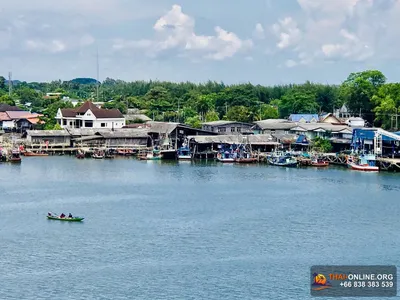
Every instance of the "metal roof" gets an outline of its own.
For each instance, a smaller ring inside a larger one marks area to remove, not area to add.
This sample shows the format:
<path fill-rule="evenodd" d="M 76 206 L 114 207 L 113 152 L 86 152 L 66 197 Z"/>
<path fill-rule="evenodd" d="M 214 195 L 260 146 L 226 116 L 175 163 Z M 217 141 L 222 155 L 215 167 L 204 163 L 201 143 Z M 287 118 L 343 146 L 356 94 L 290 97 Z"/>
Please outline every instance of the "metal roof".
<path fill-rule="evenodd" d="M 217 143 L 226 144 L 245 144 L 250 143 L 248 144 L 263 145 L 275 145 L 279 144 L 271 135 L 267 134 L 259 135 L 228 135 L 206 136 L 198 136 L 200 135 L 192 136 L 187 137 L 189 141 L 192 140 L 199 144 L 212 144 L 210 143 L 219 144 Z"/>

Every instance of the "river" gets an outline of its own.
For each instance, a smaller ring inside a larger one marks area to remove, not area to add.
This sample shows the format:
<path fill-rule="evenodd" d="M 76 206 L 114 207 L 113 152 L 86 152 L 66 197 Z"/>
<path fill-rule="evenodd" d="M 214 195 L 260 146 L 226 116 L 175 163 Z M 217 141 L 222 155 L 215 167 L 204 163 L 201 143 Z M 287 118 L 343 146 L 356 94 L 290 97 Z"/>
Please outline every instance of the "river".
<path fill-rule="evenodd" d="M 313 168 L 291 169 L 262 165 L 226 165 L 210 163 L 139 161 L 134 159 L 118 158 L 111 160 L 76 159 L 68 156 L 49 157 L 25 157 L 20 165 L 0 164 L 0 299 L 208 299 L 310 299 L 310 266 L 315 265 L 396 265 L 400 260 L 400 175 L 386 173 L 363 173 L 340 168 L 317 169 Z M 71 223 L 46 220 L 47 211 L 85 216 L 84 223 Z"/>

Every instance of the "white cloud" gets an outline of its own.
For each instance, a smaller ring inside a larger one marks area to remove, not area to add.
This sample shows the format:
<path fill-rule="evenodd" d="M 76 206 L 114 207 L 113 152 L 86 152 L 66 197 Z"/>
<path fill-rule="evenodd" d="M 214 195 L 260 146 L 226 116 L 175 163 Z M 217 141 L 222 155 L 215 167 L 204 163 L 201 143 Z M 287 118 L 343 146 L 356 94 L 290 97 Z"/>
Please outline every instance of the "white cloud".
<path fill-rule="evenodd" d="M 258 23 L 255 28 L 253 32 L 253 37 L 256 39 L 264 39 L 265 37 L 265 31 L 262 25 L 263 24 Z"/>
<path fill-rule="evenodd" d="M 302 10 L 303 14 L 295 18 L 289 16 L 279 21 L 272 26 L 272 30 L 277 38 L 277 49 L 293 51 L 298 57 L 298 61 L 290 61 L 284 65 L 288 67 L 292 66 L 293 62 L 304 65 L 323 60 L 340 59 L 344 59 L 352 61 L 362 61 L 371 57 L 376 54 L 377 34 L 378 27 L 376 20 L 376 9 L 374 0 L 337 0 L 331 1 L 309 0 L 297 0 L 298 3 Z M 400 0 L 395 0 L 399 4 Z"/>
<path fill-rule="evenodd" d="M 133 49 L 147 49 L 150 56 L 155 56 L 164 51 L 174 49 L 189 53 L 195 52 L 195 55 L 200 55 L 204 58 L 215 60 L 222 60 L 232 57 L 241 51 L 245 51 L 253 46 L 252 40 L 241 40 L 235 33 L 226 31 L 217 25 L 214 29 L 216 34 L 211 36 L 195 34 L 195 19 L 183 13 L 180 5 L 173 5 L 171 10 L 157 20 L 153 28 L 156 32 L 156 36 L 154 40 L 139 40 L 135 41 L 119 39 L 115 41 L 113 47 L 116 50 Z"/>
<path fill-rule="evenodd" d="M 287 60 L 285 63 L 286 67 L 291 68 L 296 66 L 297 64 L 298 63 L 293 60 Z"/>
<path fill-rule="evenodd" d="M 301 40 L 302 36 L 302 34 L 296 23 L 291 17 L 288 17 L 282 20 L 279 20 L 279 23 L 273 25 L 272 29 L 275 34 L 279 39 L 279 41 L 277 45 L 278 48 L 282 49 L 295 45 Z"/>

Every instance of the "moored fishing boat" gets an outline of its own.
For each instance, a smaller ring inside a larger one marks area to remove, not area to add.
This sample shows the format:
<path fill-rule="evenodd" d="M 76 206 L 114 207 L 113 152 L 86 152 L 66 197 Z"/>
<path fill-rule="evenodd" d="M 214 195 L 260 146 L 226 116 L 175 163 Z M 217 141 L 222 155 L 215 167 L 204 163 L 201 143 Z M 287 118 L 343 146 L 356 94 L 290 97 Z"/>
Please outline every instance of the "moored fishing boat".
<path fill-rule="evenodd" d="M 85 152 L 84 154 L 83 150 L 79 149 L 76 154 L 76 158 L 80 159 L 84 159 L 85 157 Z"/>
<path fill-rule="evenodd" d="M 316 157 L 314 158 L 313 158 L 311 162 L 311 166 L 318 167 L 327 167 L 329 166 L 329 162 L 325 161 L 321 158 Z"/>
<path fill-rule="evenodd" d="M 236 158 L 235 161 L 237 163 L 254 163 L 258 161 L 257 158 L 251 157 L 245 158 L 247 157 L 244 157 L 240 158 Z"/>
<path fill-rule="evenodd" d="M 191 160 L 192 158 L 191 152 L 188 146 L 187 145 L 183 145 L 182 147 L 178 149 L 177 154 L 178 161 L 179 160 Z"/>
<path fill-rule="evenodd" d="M 39 156 L 49 156 L 49 154 L 48 153 L 40 152 L 24 151 L 26 152 L 22 152 L 23 155 L 28 157 Z"/>
<path fill-rule="evenodd" d="M 276 158 L 272 158 L 268 159 L 268 163 L 275 166 L 288 167 L 297 167 L 298 163 L 296 159 L 290 156 L 281 156 L 283 157 Z"/>
<path fill-rule="evenodd" d="M 376 156 L 373 154 L 362 154 L 357 158 L 353 156 L 349 156 L 347 159 L 347 163 L 348 167 L 352 169 L 352 170 L 368 172 L 379 172 L 379 168 L 376 164 Z"/>
<path fill-rule="evenodd" d="M 21 163 L 20 151 L 18 150 L 12 150 L 11 154 L 8 160 L 9 162 L 14 163 Z"/>

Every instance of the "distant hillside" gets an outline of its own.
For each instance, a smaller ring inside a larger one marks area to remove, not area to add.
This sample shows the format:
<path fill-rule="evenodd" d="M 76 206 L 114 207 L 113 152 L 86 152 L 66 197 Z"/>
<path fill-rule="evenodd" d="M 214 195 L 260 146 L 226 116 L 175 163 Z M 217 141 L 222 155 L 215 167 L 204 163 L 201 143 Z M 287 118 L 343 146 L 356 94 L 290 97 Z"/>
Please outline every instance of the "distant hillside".
<path fill-rule="evenodd" d="M 12 83 L 14 86 L 19 84 L 22 82 L 18 80 L 12 80 Z M 5 80 L 5 84 L 8 85 L 9 80 Z"/>
<path fill-rule="evenodd" d="M 91 78 L 76 78 L 70 81 L 71 82 L 81 84 L 95 84 L 99 82 L 95 79 Z"/>

